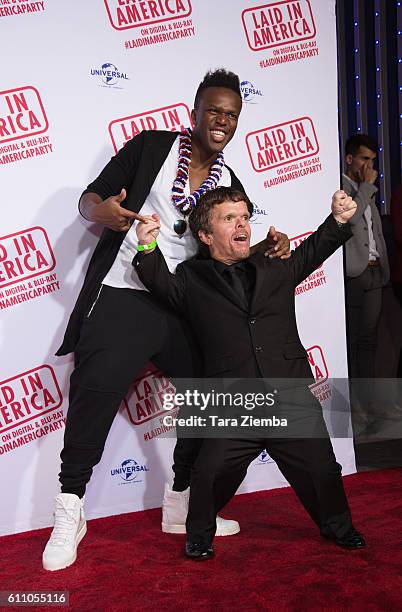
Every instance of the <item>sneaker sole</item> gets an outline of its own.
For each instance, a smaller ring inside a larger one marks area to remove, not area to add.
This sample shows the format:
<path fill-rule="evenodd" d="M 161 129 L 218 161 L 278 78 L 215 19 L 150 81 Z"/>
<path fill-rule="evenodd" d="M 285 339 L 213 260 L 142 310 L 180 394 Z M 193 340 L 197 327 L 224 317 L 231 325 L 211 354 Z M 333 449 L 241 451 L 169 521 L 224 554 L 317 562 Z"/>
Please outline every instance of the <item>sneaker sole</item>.
<path fill-rule="evenodd" d="M 238 525 L 231 528 L 229 528 L 217 529 L 215 536 L 220 537 L 222 537 L 234 535 L 240 532 L 240 526 Z"/>
<path fill-rule="evenodd" d="M 48 571 L 56 571 L 67 568 L 75 562 L 77 558 L 77 549 L 79 544 L 85 535 L 87 531 L 87 526 L 85 521 L 77 536 L 77 545 L 74 557 L 70 561 L 63 565 L 59 565 L 56 567 L 50 567 L 46 562 L 44 558 L 42 557 L 43 568 Z"/>
<path fill-rule="evenodd" d="M 185 525 L 171 524 L 163 523 L 162 521 L 162 532 L 166 533 L 177 534 L 186 534 L 186 530 Z"/>
<path fill-rule="evenodd" d="M 186 530 L 185 525 L 179 525 L 175 524 L 171 525 L 170 524 L 162 523 L 162 533 L 179 534 L 186 534 Z M 231 528 L 228 528 L 217 530 L 215 536 L 222 537 L 234 535 L 240 532 L 240 526 L 238 525 Z"/>

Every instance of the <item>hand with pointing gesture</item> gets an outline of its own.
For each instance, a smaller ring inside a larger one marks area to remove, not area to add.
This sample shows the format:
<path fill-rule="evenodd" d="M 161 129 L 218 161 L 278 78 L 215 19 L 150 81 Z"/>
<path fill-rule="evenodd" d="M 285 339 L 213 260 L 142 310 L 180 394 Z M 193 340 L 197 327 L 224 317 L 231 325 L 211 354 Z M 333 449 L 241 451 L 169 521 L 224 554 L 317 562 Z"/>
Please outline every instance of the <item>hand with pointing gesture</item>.
<path fill-rule="evenodd" d="M 99 223 L 117 232 L 127 232 L 130 228 L 134 220 L 143 220 L 142 216 L 120 206 L 125 199 L 127 194 L 124 187 L 119 194 L 113 195 L 104 200 L 94 193 L 87 193 L 81 198 L 80 209 L 84 217 L 93 222 Z"/>

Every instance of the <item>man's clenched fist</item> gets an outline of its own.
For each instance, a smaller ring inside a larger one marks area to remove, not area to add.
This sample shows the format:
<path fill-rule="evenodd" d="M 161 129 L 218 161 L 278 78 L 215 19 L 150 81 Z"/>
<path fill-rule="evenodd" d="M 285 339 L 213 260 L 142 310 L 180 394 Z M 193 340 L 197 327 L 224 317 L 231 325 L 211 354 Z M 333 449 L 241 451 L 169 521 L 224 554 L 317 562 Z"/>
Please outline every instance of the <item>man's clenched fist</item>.
<path fill-rule="evenodd" d="M 333 194 L 331 210 L 334 217 L 336 221 L 343 223 L 347 223 L 354 214 L 357 208 L 356 202 L 342 190 L 338 190 Z"/>

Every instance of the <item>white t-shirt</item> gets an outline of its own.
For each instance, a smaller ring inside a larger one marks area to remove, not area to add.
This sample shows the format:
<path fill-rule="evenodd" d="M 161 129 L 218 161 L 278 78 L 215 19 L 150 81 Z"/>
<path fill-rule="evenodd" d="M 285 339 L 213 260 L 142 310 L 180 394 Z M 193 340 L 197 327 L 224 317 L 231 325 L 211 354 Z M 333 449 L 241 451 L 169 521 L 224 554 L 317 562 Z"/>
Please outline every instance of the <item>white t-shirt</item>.
<path fill-rule="evenodd" d="M 177 137 L 165 161 L 158 174 L 144 203 L 139 212 L 142 215 L 158 214 L 161 221 L 161 226 L 158 238 L 158 246 L 163 254 L 170 272 L 175 272 L 176 267 L 183 261 L 195 255 L 197 248 L 197 243 L 188 227 L 181 237 L 174 232 L 173 226 L 175 221 L 185 217 L 172 205 L 171 194 L 172 186 L 177 173 L 179 150 L 179 137 Z M 138 243 L 136 231 L 137 220 L 135 221 L 126 235 L 124 239 L 114 262 L 104 279 L 103 284 L 118 288 L 129 288 L 147 291 L 146 287 L 142 284 L 131 262 L 137 251 L 136 247 Z M 231 186 L 231 178 L 229 170 L 224 166 L 218 186 Z M 188 180 L 185 187 L 185 196 L 190 195 Z"/>

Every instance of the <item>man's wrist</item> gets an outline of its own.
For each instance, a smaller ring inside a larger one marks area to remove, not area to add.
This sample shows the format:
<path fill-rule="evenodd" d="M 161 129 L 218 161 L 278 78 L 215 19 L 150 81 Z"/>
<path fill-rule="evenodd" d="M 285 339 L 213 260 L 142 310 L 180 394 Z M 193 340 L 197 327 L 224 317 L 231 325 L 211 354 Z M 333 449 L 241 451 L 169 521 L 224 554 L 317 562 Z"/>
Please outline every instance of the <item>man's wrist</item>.
<path fill-rule="evenodd" d="M 349 222 L 347 219 L 347 221 L 343 221 L 339 219 L 336 215 L 333 215 L 333 217 L 339 228 L 341 228 L 341 229 L 347 226 Z"/>
<path fill-rule="evenodd" d="M 143 241 L 140 241 L 136 247 L 138 252 L 142 252 L 146 251 L 147 252 L 151 251 L 155 249 L 157 245 L 157 242 L 155 238 L 152 242 L 148 243 L 143 243 Z"/>

